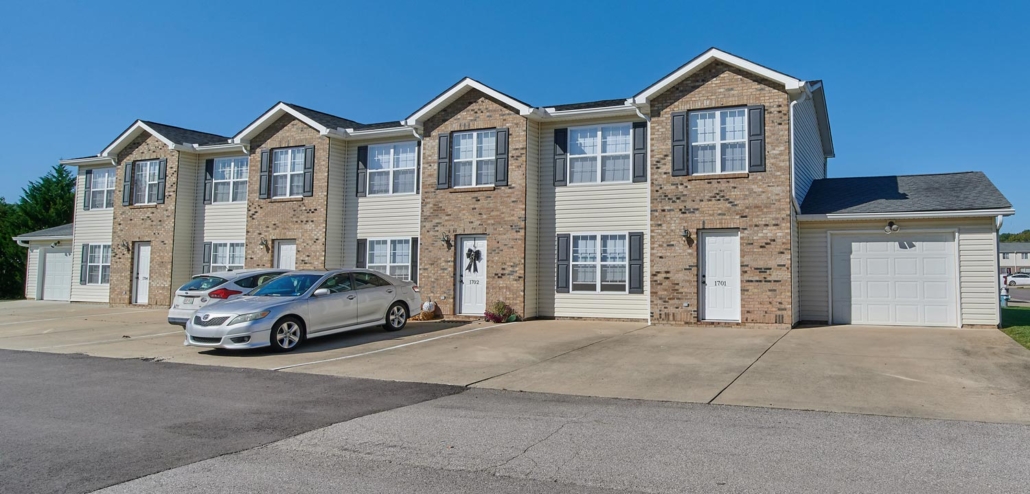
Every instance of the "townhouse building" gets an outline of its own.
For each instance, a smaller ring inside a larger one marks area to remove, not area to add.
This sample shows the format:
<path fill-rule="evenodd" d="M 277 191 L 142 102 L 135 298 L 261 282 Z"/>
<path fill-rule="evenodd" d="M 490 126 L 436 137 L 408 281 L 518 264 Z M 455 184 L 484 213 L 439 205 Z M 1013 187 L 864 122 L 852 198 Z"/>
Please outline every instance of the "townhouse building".
<path fill-rule="evenodd" d="M 1024 242 L 1008 242 L 999 244 L 999 274 L 1030 273 L 1030 243 Z"/>
<path fill-rule="evenodd" d="M 403 119 L 369 125 L 288 103 L 277 103 L 233 137 L 138 120 L 97 155 L 61 161 L 78 169 L 77 204 L 72 235 L 70 300 L 167 307 L 177 287 L 194 274 L 216 270 L 272 266 L 301 269 L 366 267 L 413 281 L 449 316 L 481 316 L 491 303 L 501 299 L 528 318 L 597 318 L 672 323 L 791 327 L 799 322 L 965 326 L 997 326 L 997 227 L 1012 206 L 982 173 L 827 179 L 827 164 L 834 151 L 823 82 L 799 79 L 712 48 L 629 98 L 536 107 L 467 77 Z"/>

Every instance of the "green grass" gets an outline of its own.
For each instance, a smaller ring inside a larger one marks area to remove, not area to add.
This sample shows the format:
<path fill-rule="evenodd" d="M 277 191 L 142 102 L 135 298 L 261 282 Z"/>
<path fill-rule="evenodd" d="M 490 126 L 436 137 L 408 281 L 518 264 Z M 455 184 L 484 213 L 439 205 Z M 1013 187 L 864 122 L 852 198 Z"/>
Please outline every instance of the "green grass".
<path fill-rule="evenodd" d="M 1030 307 L 1012 307 L 1002 308 L 1002 331 L 1026 348 L 1030 349 Z"/>

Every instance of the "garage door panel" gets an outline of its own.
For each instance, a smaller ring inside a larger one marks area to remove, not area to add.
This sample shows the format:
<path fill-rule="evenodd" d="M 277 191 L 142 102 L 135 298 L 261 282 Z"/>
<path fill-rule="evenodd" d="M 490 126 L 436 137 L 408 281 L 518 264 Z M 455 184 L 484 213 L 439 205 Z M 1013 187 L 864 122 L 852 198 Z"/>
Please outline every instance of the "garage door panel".
<path fill-rule="evenodd" d="M 913 305 L 897 304 L 895 310 L 896 311 L 895 316 L 897 322 L 903 324 L 918 324 L 920 319 L 920 315 L 922 308 L 918 305 Z M 892 321 L 885 321 L 886 324 Z"/>
<path fill-rule="evenodd" d="M 43 255 L 44 269 L 42 296 L 44 300 L 53 300 L 66 301 L 70 300 L 72 259 L 71 249 L 47 249 Z"/>
<path fill-rule="evenodd" d="M 940 276 L 944 277 L 948 276 L 948 272 L 949 260 L 944 257 L 923 258 L 923 274 L 929 276 Z"/>
<path fill-rule="evenodd" d="M 889 281 L 868 281 L 862 288 L 865 293 L 867 299 L 891 299 L 891 287 Z M 854 291 L 852 294 L 854 300 Z"/>
<path fill-rule="evenodd" d="M 917 281 L 901 281 L 899 282 L 895 282 L 895 298 L 903 300 L 920 300 L 920 283 Z"/>
<path fill-rule="evenodd" d="M 858 273 L 863 274 L 870 276 L 889 276 L 890 272 L 890 263 L 889 259 L 883 258 L 874 258 L 865 260 L 866 269 L 864 273 Z"/>
<path fill-rule="evenodd" d="M 912 258 L 899 258 L 895 260 L 895 274 L 901 276 L 914 276 L 918 275 L 919 267 L 918 259 Z"/>

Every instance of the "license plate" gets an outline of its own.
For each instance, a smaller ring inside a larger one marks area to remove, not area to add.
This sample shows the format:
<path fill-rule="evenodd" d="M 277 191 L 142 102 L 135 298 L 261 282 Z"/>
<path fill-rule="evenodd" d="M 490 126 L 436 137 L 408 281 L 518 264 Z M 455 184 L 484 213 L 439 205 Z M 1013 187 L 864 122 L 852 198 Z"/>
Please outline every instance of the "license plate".
<path fill-rule="evenodd" d="M 183 305 L 192 305 L 195 299 L 195 297 L 184 297 L 183 300 Z"/>

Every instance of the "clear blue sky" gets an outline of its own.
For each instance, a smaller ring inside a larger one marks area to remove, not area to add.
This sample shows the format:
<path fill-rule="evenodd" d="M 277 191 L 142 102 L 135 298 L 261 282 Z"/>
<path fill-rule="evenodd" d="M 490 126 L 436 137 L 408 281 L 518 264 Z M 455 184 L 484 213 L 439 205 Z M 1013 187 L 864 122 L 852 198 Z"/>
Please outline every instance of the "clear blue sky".
<path fill-rule="evenodd" d="M 225 2 L 215 1 L 139 2 L 58 2 L 41 0 L 0 4 L 0 138 L 1 197 L 16 201 L 23 186 L 61 159 L 96 154 L 137 118 L 227 135 L 233 135 L 279 99 L 368 123 L 403 118 L 466 74 L 535 106 L 631 96 L 712 45 L 804 80 L 824 79 L 837 156 L 830 161 L 830 176 L 909 174 L 983 170 L 1022 213 L 1007 220 L 1003 232 L 1030 229 L 1028 126 L 1030 51 L 1026 25 L 1030 2 L 835 2 L 667 2 L 560 2 L 556 1 L 478 2 Z"/>

